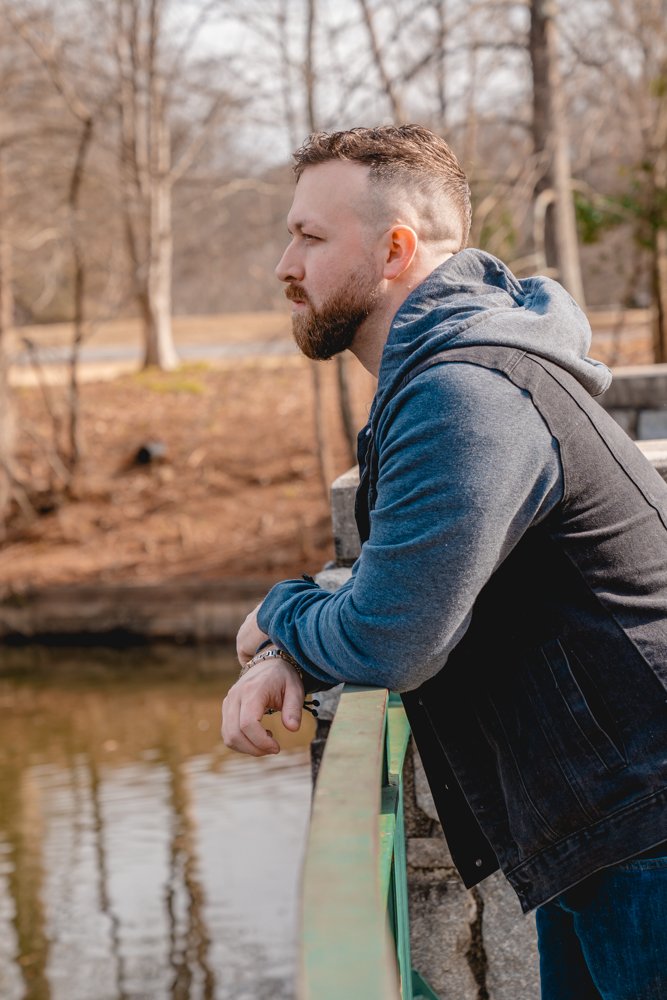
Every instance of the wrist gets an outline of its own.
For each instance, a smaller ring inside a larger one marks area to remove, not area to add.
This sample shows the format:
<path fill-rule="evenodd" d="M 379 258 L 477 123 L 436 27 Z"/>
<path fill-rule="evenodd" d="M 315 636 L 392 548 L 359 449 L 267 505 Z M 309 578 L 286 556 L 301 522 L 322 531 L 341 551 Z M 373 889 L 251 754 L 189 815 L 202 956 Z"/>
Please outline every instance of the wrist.
<path fill-rule="evenodd" d="M 262 662 L 279 659 L 288 664 L 294 669 L 303 684 L 303 671 L 295 659 L 286 651 L 274 645 L 267 647 L 264 643 L 251 659 L 242 667 L 240 675 L 242 677 L 253 667 Z"/>

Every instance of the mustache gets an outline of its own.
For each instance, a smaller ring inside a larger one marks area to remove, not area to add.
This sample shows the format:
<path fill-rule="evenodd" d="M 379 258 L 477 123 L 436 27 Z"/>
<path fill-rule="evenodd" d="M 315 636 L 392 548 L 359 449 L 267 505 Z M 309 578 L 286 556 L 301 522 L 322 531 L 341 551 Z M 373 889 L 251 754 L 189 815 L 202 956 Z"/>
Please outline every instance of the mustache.
<path fill-rule="evenodd" d="M 294 284 L 288 284 L 284 293 L 287 299 L 291 301 L 304 302 L 310 305 L 310 301 L 308 295 L 303 288 Z"/>

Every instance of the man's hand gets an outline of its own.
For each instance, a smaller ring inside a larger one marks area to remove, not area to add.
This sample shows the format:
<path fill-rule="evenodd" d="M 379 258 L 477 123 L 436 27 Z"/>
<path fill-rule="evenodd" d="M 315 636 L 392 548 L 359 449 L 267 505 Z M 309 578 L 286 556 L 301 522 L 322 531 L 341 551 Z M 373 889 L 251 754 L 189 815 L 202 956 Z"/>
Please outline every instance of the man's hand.
<path fill-rule="evenodd" d="M 238 631 L 236 642 L 237 655 L 240 665 L 243 666 L 252 658 L 258 647 L 269 637 L 259 627 L 257 623 L 257 614 L 261 601 L 248 615 Z"/>
<path fill-rule="evenodd" d="M 222 704 L 222 734 L 225 745 L 232 749 L 255 756 L 279 753 L 280 747 L 269 730 L 263 729 L 262 720 L 268 709 L 281 711 L 283 725 L 290 731 L 296 731 L 300 728 L 304 695 L 303 685 L 296 671 L 289 663 L 279 659 L 272 659 L 255 664 L 236 683 L 229 691 Z"/>

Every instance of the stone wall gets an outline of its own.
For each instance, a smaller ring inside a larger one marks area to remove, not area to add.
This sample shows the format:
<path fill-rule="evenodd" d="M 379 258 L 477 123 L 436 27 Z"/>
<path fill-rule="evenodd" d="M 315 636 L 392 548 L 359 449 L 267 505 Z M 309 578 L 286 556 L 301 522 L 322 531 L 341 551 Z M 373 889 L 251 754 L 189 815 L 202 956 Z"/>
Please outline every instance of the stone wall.
<path fill-rule="evenodd" d="M 534 1000 L 540 995 L 534 914 L 523 915 L 517 897 L 499 872 L 469 891 L 465 889 L 452 863 L 418 754 L 413 746 L 405 765 L 404 780 L 412 957 L 413 965 L 429 982 L 442 1000 Z M 361 550 L 352 512 L 358 476 L 351 470 L 332 484 L 332 507 L 337 565 L 324 570 L 317 579 L 321 586 L 335 591 L 350 575 L 349 567 Z M 338 700 L 340 689 L 318 695 L 322 703 L 315 746 L 316 756 L 320 755 Z M 667 481 L 667 440 L 638 442 L 639 446 Z M 641 398 L 638 388 L 626 385 L 616 398 L 625 404 Z M 663 375 L 667 389 L 667 365 Z M 667 422 L 663 433 L 667 438 Z"/>

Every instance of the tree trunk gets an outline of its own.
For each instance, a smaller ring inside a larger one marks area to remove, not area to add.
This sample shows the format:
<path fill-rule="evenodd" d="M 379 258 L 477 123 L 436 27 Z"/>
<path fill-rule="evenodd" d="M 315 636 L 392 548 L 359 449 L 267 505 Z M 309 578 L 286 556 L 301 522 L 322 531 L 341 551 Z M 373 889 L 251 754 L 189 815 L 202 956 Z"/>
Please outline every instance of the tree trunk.
<path fill-rule="evenodd" d="M 435 63 L 435 72 L 437 87 L 437 94 L 439 125 L 441 130 L 446 131 L 448 105 L 447 96 L 447 62 L 446 49 L 447 33 L 446 10 L 448 0 L 439 0 L 435 6 L 435 10 L 437 21 L 437 57 Z"/>
<path fill-rule="evenodd" d="M 667 363 L 667 230 L 661 229 L 656 232 L 652 250 L 653 259 L 652 264 L 652 290 L 654 302 L 653 332 L 654 352 L 654 359 L 656 363 Z"/>
<path fill-rule="evenodd" d="M 0 537 L 4 532 L 4 524 L 7 516 L 12 489 L 13 476 L 14 438 L 14 418 L 8 376 L 9 362 L 7 356 L 7 342 L 13 327 L 13 298 L 11 265 L 12 261 L 11 246 L 7 229 L 7 206 L 6 187 L 2 152 L 0 148 Z"/>
<path fill-rule="evenodd" d="M 179 358 L 174 346 L 171 316 L 171 240 L 161 240 L 154 250 L 154 255 L 151 261 L 145 312 L 144 337 L 145 345 L 143 367 L 156 366 L 163 370 L 172 370 L 179 365 Z"/>
<path fill-rule="evenodd" d="M 333 464 L 325 428 L 325 423 L 320 362 L 314 360 L 309 362 L 313 392 L 313 416 L 319 476 L 324 496 L 328 499 L 333 473 Z M 313 133 L 317 130 L 315 106 L 314 47 L 315 28 L 317 12 L 317 0 L 308 0 L 305 41 L 304 68 L 305 98 L 309 132 Z"/>
<path fill-rule="evenodd" d="M 283 107 L 289 140 L 289 149 L 296 149 L 301 140 L 300 128 L 297 124 L 297 118 L 294 100 L 295 96 L 294 91 L 292 65 L 289 46 L 290 32 L 292 25 L 289 15 L 290 8 L 289 0 L 280 0 L 277 16 L 279 45 L 281 64 L 279 76 Z M 310 68 L 306 67 L 306 76 Z M 312 43 L 310 47 L 312 53 Z"/>
<path fill-rule="evenodd" d="M 159 45 L 163 7 L 162 0 L 150 0 L 145 11 L 136 0 L 117 0 L 116 55 L 118 78 L 118 105 L 120 117 L 120 167 L 126 240 L 132 267 L 134 293 L 143 324 L 144 364 L 170 370 L 179 363 L 173 342 L 171 316 L 172 246 L 171 198 L 172 194 L 171 155 L 165 82 L 159 66 Z"/>
<path fill-rule="evenodd" d="M 152 0 L 151 11 L 151 29 L 152 49 L 149 64 L 150 79 L 149 88 L 149 180 L 148 203 L 149 209 L 146 286 L 150 321 L 145 331 L 144 368 L 153 365 L 165 370 L 176 368 L 179 362 L 173 341 L 171 317 L 171 294 L 173 243 L 172 220 L 172 184 L 169 174 L 171 163 L 170 134 L 164 91 L 164 80 L 156 64 L 159 25 L 160 3 Z"/>
<path fill-rule="evenodd" d="M 336 358 L 338 391 L 341 416 L 348 453 L 348 460 L 351 465 L 356 464 L 357 458 L 357 430 L 354 419 L 351 402 L 347 364 L 347 358 L 345 354 L 338 354 Z"/>
<path fill-rule="evenodd" d="M 307 10 L 304 66 L 306 109 L 309 132 L 314 133 L 317 129 L 317 117 L 315 109 L 315 88 L 314 55 L 315 30 L 317 14 L 317 0 L 308 0 Z"/>
<path fill-rule="evenodd" d="M 173 244 L 171 214 L 171 186 L 168 179 L 162 173 L 154 182 L 151 194 L 151 207 L 149 263 L 147 286 L 147 298 L 144 367 L 154 365 L 164 370 L 174 369 L 180 363 L 173 341 L 171 313 L 171 285 Z"/>
<path fill-rule="evenodd" d="M 4 168 L 2 158 L 2 152 L 0 149 L 0 342 L 5 342 L 13 326 L 13 311 L 14 307 L 12 283 L 12 260 L 11 247 L 7 230 L 7 202 L 5 190 Z"/>
<path fill-rule="evenodd" d="M 388 71 L 384 55 L 381 49 L 372 13 L 367 0 L 359 0 L 362 17 L 365 25 L 374 62 L 385 94 L 391 109 L 393 122 L 400 125 L 404 120 L 404 115 L 402 101 L 395 83 Z"/>
<path fill-rule="evenodd" d="M 477 65 L 477 48 L 473 46 L 468 49 L 467 59 L 469 79 L 466 96 L 465 121 L 462 145 L 462 160 L 467 169 L 474 168 L 476 162 L 478 127 L 477 102 L 477 84 L 478 80 Z"/>
<path fill-rule="evenodd" d="M 70 356 L 68 422 L 69 453 L 65 461 L 71 476 L 80 462 L 79 420 L 79 393 L 78 370 L 80 352 L 85 336 L 85 295 L 86 273 L 85 256 L 79 231 L 78 218 L 81 188 L 83 181 L 86 158 L 93 135 L 93 120 L 91 116 L 84 121 L 71 180 L 69 193 L 70 233 L 74 271 L 74 334 Z"/>
<path fill-rule="evenodd" d="M 557 33 L 554 0 L 531 0 L 530 9 L 531 14 L 529 43 L 533 82 L 533 133 L 535 153 L 543 160 L 543 170 L 535 188 L 536 198 L 549 187 L 554 190 L 554 201 L 547 209 L 545 219 L 545 252 L 547 264 L 556 267 L 561 283 L 583 307 L 584 299 L 574 207 L 572 196 L 569 142 L 563 102 L 563 94 L 558 61 Z"/>
<path fill-rule="evenodd" d="M 655 362 L 667 363 L 667 207 L 667 137 L 667 97 L 662 93 L 658 93 L 654 99 L 658 102 L 654 128 L 651 137 L 653 168 L 653 204 L 660 207 L 652 245 L 652 266 L 654 310 L 654 348 Z M 661 79 L 667 79 L 667 61 L 661 67 Z"/>

